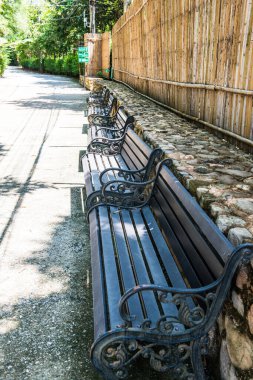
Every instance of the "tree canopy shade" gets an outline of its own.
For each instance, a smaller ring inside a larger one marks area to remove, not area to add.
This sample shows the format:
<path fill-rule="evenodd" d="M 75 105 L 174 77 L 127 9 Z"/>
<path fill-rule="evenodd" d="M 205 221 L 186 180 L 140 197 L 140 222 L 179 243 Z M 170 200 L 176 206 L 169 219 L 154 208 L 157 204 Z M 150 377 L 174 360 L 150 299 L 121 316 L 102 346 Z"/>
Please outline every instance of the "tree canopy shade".
<path fill-rule="evenodd" d="M 83 34 L 89 32 L 89 27 L 84 25 L 84 10 L 89 21 L 89 0 L 0 0 L 0 44 L 3 37 L 10 42 L 17 41 L 17 54 L 21 64 L 26 60 L 31 59 L 41 61 L 47 58 L 61 58 L 73 53 L 77 45 L 78 40 L 83 39 Z M 110 30 L 114 24 L 123 13 L 123 0 L 96 0 L 96 32 L 102 32 Z"/>

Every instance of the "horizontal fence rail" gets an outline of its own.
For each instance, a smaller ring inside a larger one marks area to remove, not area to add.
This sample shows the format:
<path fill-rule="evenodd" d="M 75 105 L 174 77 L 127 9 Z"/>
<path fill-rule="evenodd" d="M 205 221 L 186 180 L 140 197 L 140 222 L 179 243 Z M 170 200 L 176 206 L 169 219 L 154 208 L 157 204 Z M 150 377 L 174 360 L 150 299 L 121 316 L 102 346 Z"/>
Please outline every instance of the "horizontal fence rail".
<path fill-rule="evenodd" d="M 253 0 L 176 0 L 135 0 L 114 27 L 112 37 L 112 62 L 115 79 L 128 84 L 138 91 L 187 115 L 242 137 L 247 140 L 253 141 Z"/>

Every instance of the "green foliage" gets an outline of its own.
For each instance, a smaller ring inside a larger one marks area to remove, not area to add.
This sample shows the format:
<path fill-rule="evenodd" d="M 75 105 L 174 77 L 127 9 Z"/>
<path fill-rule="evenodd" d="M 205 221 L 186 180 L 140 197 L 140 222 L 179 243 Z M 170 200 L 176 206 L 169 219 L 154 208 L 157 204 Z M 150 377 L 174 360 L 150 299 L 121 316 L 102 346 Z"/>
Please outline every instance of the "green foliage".
<path fill-rule="evenodd" d="M 73 76 L 75 77 L 79 75 L 78 59 L 76 55 L 70 54 L 64 57 L 55 59 L 52 57 L 48 57 L 43 60 L 43 68 L 45 72 L 52 74 L 56 74 Z M 34 60 L 31 58 L 24 60 L 22 64 L 23 67 L 32 69 L 36 69 L 36 67 L 33 67 Z M 37 61 L 38 63 L 37 70 L 39 67 L 39 61 Z"/>
<path fill-rule="evenodd" d="M 23 9 L 23 0 L 0 0 L 0 37 L 4 37 L 9 41 L 14 41 L 18 38 L 23 34 L 23 29 L 24 25 L 22 23 L 22 18 L 20 15 Z"/>
<path fill-rule="evenodd" d="M 2 76 L 5 70 L 8 65 L 9 61 L 9 58 L 7 53 L 6 50 L 2 49 L 0 49 L 0 76 Z"/>
<path fill-rule="evenodd" d="M 118 19 L 122 16 L 123 12 L 124 4 L 123 0 L 97 0 L 96 3 L 96 20 L 98 32 L 110 31 Z"/>
<path fill-rule="evenodd" d="M 79 75 L 77 54 L 73 53 L 78 45 L 78 40 L 82 41 L 84 33 L 89 32 L 89 29 L 84 27 L 83 18 L 84 9 L 89 22 L 89 0 L 45 0 L 39 5 L 34 2 L 26 0 L 0 0 L 0 41 L 4 39 L 10 42 L 19 41 L 16 45 L 16 53 L 18 61 L 25 68 L 67 75 Z M 123 11 L 123 0 L 96 0 L 96 23 L 98 32 L 103 32 L 111 29 L 114 24 L 121 15 Z M 12 63 L 15 63 L 16 57 L 12 50 L 11 55 Z"/>

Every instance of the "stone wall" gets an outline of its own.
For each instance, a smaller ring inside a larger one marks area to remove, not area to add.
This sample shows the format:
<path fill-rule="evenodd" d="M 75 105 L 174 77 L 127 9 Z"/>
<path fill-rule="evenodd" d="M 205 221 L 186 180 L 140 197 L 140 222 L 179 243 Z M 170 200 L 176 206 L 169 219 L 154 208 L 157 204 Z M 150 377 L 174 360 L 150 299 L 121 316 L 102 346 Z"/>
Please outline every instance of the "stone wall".
<path fill-rule="evenodd" d="M 218 137 L 159 106 L 122 85 L 114 82 L 100 81 L 102 85 L 107 85 L 125 107 L 136 119 L 136 131 L 150 146 L 162 148 L 167 156 L 173 159 L 173 170 L 175 174 L 196 199 L 221 230 L 235 246 L 245 242 L 253 242 L 253 157 Z M 226 380 L 247 379 L 253 379 L 253 262 L 249 266 L 241 268 L 236 277 L 229 299 L 226 303 L 218 322 L 218 329 L 219 333 L 215 340 L 219 346 L 218 355 L 220 359 L 220 378 Z"/>

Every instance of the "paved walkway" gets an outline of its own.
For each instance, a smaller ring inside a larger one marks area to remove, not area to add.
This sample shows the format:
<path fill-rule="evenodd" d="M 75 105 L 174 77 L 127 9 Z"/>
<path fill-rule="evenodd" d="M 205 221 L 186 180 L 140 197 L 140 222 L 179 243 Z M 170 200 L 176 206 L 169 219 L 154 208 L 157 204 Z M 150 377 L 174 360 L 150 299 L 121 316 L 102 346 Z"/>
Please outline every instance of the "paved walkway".
<path fill-rule="evenodd" d="M 88 232 L 82 210 L 81 189 L 83 185 L 83 176 L 79 169 L 79 153 L 85 149 L 86 139 L 82 133 L 84 92 L 77 82 L 68 78 L 25 72 L 17 68 L 10 68 L 0 83 L 0 244 L 0 380 L 51 380 L 98 379 L 90 364 L 89 350 L 92 340 L 92 323 Z"/>
<path fill-rule="evenodd" d="M 85 90 L 74 80 L 59 76 L 43 75 L 11 68 L 0 81 L 0 380 L 97 380 L 101 379 L 91 365 L 89 354 L 93 339 L 93 329 L 91 283 L 89 235 L 86 219 L 83 213 L 83 198 L 81 192 L 84 182 L 83 175 L 79 166 L 79 157 L 86 147 L 86 135 L 82 133 L 84 100 Z M 132 379 L 168 380 L 168 375 L 154 374 L 144 360 L 143 366 L 134 372 Z"/>

